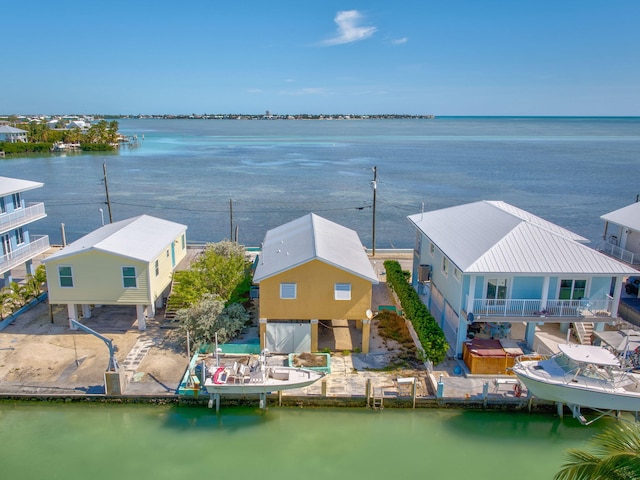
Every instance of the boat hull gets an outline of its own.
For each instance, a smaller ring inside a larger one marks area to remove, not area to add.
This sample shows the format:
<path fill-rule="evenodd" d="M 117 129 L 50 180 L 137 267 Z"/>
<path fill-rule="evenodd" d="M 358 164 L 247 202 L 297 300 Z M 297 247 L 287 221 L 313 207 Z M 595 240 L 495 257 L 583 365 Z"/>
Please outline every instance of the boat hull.
<path fill-rule="evenodd" d="M 572 382 L 571 380 L 565 381 L 564 377 L 556 379 L 536 377 L 531 370 L 538 362 L 532 361 L 518 363 L 513 367 L 512 371 L 534 397 L 544 400 L 602 410 L 640 411 L 640 391 L 628 391 L 621 387 L 605 386 L 594 384 L 590 385 Z"/>
<path fill-rule="evenodd" d="M 211 377 L 205 380 L 204 386 L 209 394 L 260 394 L 280 391 L 307 387 L 320 379 L 323 375 L 318 372 L 306 369 L 286 367 L 278 367 L 272 371 L 265 373 L 265 378 L 258 381 L 243 381 L 239 383 L 235 383 L 228 381 L 224 383 L 215 383 Z M 276 378 L 270 376 L 274 374 Z"/>

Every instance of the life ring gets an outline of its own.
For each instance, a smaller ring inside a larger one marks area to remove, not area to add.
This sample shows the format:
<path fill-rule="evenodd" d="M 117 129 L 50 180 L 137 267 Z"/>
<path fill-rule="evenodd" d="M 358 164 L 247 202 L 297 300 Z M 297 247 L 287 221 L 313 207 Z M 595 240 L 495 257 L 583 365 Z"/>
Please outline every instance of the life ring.
<path fill-rule="evenodd" d="M 522 388 L 519 382 L 514 385 L 514 395 L 517 397 L 521 397 L 522 393 Z"/>

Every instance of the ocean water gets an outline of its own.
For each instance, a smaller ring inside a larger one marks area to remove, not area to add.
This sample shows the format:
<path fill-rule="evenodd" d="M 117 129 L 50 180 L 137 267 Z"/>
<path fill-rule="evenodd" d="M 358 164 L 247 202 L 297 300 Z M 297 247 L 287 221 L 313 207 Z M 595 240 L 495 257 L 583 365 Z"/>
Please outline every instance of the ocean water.
<path fill-rule="evenodd" d="M 635 172 L 640 153 L 640 118 L 549 118 L 447 117 L 431 119 L 314 121 L 121 119 L 120 131 L 141 138 L 140 147 L 123 147 L 119 153 L 63 154 L 9 158 L 0 161 L 0 175 L 44 182 L 44 187 L 24 194 L 28 201 L 45 201 L 48 217 L 32 225 L 31 232 L 50 234 L 52 243 L 61 243 L 60 224 L 64 222 L 67 241 L 72 241 L 109 221 L 103 177 L 103 162 L 106 166 L 113 221 L 145 213 L 188 225 L 188 241 L 201 242 L 231 238 L 237 228 L 239 241 L 249 246 L 259 246 L 267 230 L 312 212 L 356 230 L 365 246 L 372 247 L 373 219 L 372 167 L 377 166 L 376 223 L 376 248 L 411 248 L 416 236 L 406 219 L 407 215 L 479 200 L 503 200 L 571 230 L 597 243 L 605 227 L 599 216 L 633 202 L 640 191 Z"/>
<path fill-rule="evenodd" d="M 210 478 L 311 479 L 358 478 L 506 479 L 536 480 L 551 479 L 564 462 L 566 448 L 587 448 L 589 439 L 614 420 L 603 420 L 589 427 L 581 426 L 576 420 L 536 414 L 448 410 L 384 410 L 380 412 L 358 408 L 338 409 L 271 408 L 264 414 L 252 408 L 223 408 L 219 415 L 207 408 L 138 405 L 48 404 L 32 403 L 0 404 L 0 459 L 4 478 L 46 479 L 163 479 Z"/>

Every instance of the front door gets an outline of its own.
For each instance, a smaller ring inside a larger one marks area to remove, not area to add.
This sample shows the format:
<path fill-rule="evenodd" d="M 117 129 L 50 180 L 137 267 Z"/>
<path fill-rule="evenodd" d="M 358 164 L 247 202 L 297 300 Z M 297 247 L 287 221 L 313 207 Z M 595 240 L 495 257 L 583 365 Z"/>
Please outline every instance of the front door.
<path fill-rule="evenodd" d="M 171 254 L 172 268 L 175 267 L 175 249 L 174 242 L 172 242 L 171 245 Z"/>
<path fill-rule="evenodd" d="M 3 256 L 8 256 L 11 252 L 11 242 L 10 235 L 8 234 L 4 234 L 1 236 L 2 244 L 2 252 Z"/>

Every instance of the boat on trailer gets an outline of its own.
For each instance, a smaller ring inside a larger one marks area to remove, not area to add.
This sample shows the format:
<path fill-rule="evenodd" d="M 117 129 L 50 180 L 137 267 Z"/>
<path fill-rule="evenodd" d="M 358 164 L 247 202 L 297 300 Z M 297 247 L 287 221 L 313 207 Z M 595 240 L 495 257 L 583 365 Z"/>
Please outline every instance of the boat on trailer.
<path fill-rule="evenodd" d="M 621 411 L 633 412 L 637 420 L 640 409 L 640 377 L 636 374 L 623 369 L 617 356 L 605 348 L 598 346 L 570 344 L 558 344 L 559 352 L 552 356 L 524 355 L 517 358 L 512 371 L 534 397 L 544 400 L 556 402 L 558 406 L 558 411 L 561 415 L 563 405 L 567 404 L 576 418 L 584 424 L 588 424 L 605 415 L 616 414 Z M 589 422 L 580 411 L 581 407 L 592 409 L 602 414 Z"/>
<path fill-rule="evenodd" d="M 323 376 L 322 372 L 304 368 L 268 365 L 267 360 L 267 352 L 263 351 L 253 363 L 250 358 L 246 363 L 235 361 L 222 364 L 217 356 L 211 366 L 204 363 L 201 367 L 202 385 L 210 396 L 209 407 L 216 405 L 216 410 L 219 410 L 220 395 L 229 394 L 241 395 L 250 394 L 260 394 L 260 408 L 266 408 L 266 395 L 275 392 L 306 387 L 316 382 Z"/>

